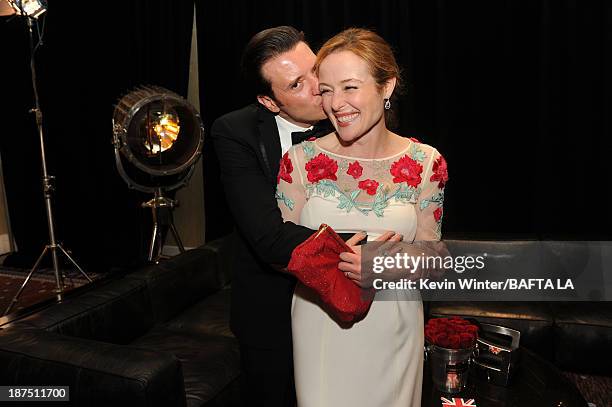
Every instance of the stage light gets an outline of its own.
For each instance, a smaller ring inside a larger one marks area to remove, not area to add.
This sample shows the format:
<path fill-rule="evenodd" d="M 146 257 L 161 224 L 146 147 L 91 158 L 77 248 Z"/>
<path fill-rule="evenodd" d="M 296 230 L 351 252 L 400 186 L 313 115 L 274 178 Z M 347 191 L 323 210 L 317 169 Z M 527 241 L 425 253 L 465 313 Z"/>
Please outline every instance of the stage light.
<path fill-rule="evenodd" d="M 150 134 L 146 141 L 145 146 L 149 151 L 153 155 L 163 152 L 171 148 L 177 140 L 180 129 L 180 125 L 178 115 L 172 111 L 170 112 L 160 112 L 156 115 L 158 116 L 152 124 L 146 123 L 150 131 L 152 129 L 152 134 Z"/>
<path fill-rule="evenodd" d="M 113 117 L 114 142 L 118 169 L 130 187 L 146 192 L 153 192 L 160 187 L 167 191 L 186 184 L 195 163 L 199 159 L 203 142 L 203 129 L 199 114 L 185 99 L 173 92 L 157 86 L 142 86 L 122 97 L 116 105 Z M 148 175 L 144 177 L 128 167 L 135 167 L 138 171 Z"/>
<path fill-rule="evenodd" d="M 32 18 L 37 18 L 44 13 L 47 9 L 47 2 L 43 0 L 7 0 L 11 7 L 15 10 L 16 14 L 20 14 L 26 15 Z"/>
<path fill-rule="evenodd" d="M 153 234 L 149 251 L 149 261 L 158 261 L 161 256 L 161 226 L 168 226 L 182 252 L 183 247 L 172 220 L 172 210 L 179 203 L 163 195 L 165 192 L 177 189 L 187 184 L 201 155 L 204 133 L 200 116 L 192 105 L 176 93 L 158 86 L 142 86 L 122 97 L 117 103 L 113 116 L 113 140 L 117 169 L 130 188 L 154 194 L 152 199 L 142 204 L 143 207 L 151 208 L 153 213 Z M 160 211 L 167 211 L 166 216 L 160 216 Z M 166 218 L 165 224 L 157 223 Z M 157 247 L 157 256 L 153 255 Z"/>
<path fill-rule="evenodd" d="M 44 28 L 44 19 L 41 19 L 43 23 L 39 27 L 37 18 L 46 11 L 46 2 L 30 0 L 8 0 L 9 5 L 16 11 L 17 16 L 23 18 L 28 27 L 30 54 L 30 71 L 33 89 L 34 105 L 30 112 L 34 114 L 39 137 L 42 169 L 42 184 L 47 220 L 47 226 L 49 230 L 49 244 L 45 245 L 44 249 L 5 311 L 4 315 L 8 314 L 17 302 L 34 273 L 38 270 L 41 263 L 47 253 L 51 255 L 56 284 L 56 297 L 58 302 L 63 301 L 64 289 L 64 273 L 60 272 L 59 265 L 60 255 L 64 255 L 79 272 L 91 282 L 92 280 L 73 258 L 56 239 L 55 224 L 53 213 L 52 199 L 55 188 L 54 183 L 55 177 L 49 174 L 47 169 L 43 125 L 43 116 L 39 101 L 35 59 L 36 52 L 43 43 Z M 3 15 L 7 15 L 5 6 L 1 10 Z"/>

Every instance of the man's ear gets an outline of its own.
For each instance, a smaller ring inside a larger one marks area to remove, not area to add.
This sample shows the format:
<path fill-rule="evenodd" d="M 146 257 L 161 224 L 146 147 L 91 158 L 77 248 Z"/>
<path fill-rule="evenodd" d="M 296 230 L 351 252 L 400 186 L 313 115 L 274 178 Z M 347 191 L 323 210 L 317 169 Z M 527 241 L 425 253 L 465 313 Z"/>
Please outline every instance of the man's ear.
<path fill-rule="evenodd" d="M 258 102 L 264 106 L 266 108 L 273 113 L 278 113 L 280 110 L 276 103 L 271 97 L 262 95 L 258 95 L 257 98 Z"/>
<path fill-rule="evenodd" d="M 384 99 L 389 99 L 393 93 L 395 86 L 396 86 L 397 78 L 394 77 L 386 82 L 383 89 L 384 93 Z"/>

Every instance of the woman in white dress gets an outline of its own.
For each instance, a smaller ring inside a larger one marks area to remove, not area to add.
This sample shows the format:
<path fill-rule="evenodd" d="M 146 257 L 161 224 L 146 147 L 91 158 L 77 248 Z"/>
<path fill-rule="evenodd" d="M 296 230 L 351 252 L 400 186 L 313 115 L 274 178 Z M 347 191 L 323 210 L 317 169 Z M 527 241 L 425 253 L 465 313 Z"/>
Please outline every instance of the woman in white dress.
<path fill-rule="evenodd" d="M 292 147 L 282 160 L 278 181 L 277 197 L 284 219 L 316 229 L 324 222 L 338 232 L 366 231 L 371 241 L 390 229 L 403 235 L 405 241 L 440 240 L 444 183 L 448 180 L 444 158 L 432 147 L 398 135 L 388 130 L 386 117 L 394 91 L 399 85 L 399 69 L 389 45 L 375 33 L 361 29 L 348 29 L 330 39 L 319 51 L 316 64 L 323 107 L 335 129 L 333 133 Z M 401 292 L 378 292 L 366 316 L 352 325 L 343 324 L 326 312 L 315 293 L 298 282 L 292 303 L 292 325 L 296 390 L 299 407 L 420 407 L 423 357 L 423 313 L 421 300 Z M 344 257 L 344 269 L 348 278 L 359 280 L 355 272 L 360 266 L 359 254 Z M 377 301 L 383 295 L 394 300 Z"/>

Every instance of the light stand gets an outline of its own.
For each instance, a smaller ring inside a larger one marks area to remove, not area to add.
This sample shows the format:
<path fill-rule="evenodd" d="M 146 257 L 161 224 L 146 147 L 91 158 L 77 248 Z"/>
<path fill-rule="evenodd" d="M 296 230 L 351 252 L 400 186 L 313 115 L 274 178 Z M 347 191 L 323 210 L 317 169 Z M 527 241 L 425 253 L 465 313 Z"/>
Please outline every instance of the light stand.
<path fill-rule="evenodd" d="M 49 233 L 49 244 L 44 249 L 32 268 L 18 291 L 6 309 L 3 315 L 7 315 L 18 300 L 24 289 L 30 280 L 32 275 L 38 268 L 44 257 L 48 252 L 51 253 L 52 260 L 56 284 L 56 297 L 58 301 L 62 302 L 64 291 L 64 277 L 60 272 L 58 258 L 58 250 L 70 261 L 89 282 L 93 281 L 60 244 L 56 240 L 52 207 L 52 196 L 54 189 L 53 183 L 56 177 L 48 175 L 46 161 L 42 119 L 42 113 L 40 107 L 36 79 L 35 60 L 34 56 L 35 50 L 33 36 L 33 18 L 28 15 L 21 8 L 21 14 L 27 21 L 29 33 L 29 40 L 31 55 L 30 63 L 31 75 L 34 95 L 35 107 L 29 111 L 34 113 L 40 141 L 42 168 L 42 182 Z"/>
<path fill-rule="evenodd" d="M 146 85 L 137 88 L 123 96 L 117 102 L 113 116 L 113 143 L 117 170 L 128 186 L 141 192 L 154 194 L 153 198 L 141 204 L 142 208 L 150 208 L 152 212 L 153 230 L 148 252 L 148 261 L 156 263 L 167 256 L 162 256 L 163 232 L 166 228 L 172 234 L 180 252 L 185 250 L 173 220 L 173 209 L 178 206 L 178 201 L 169 198 L 163 194 L 185 186 L 193 173 L 197 162 L 201 155 L 204 131 L 199 114 L 189 102 L 174 92 L 158 86 Z"/>
<path fill-rule="evenodd" d="M 173 220 L 173 209 L 178 205 L 178 201 L 163 196 L 163 189 L 158 187 L 155 191 L 155 197 L 148 201 L 141 204 L 143 208 L 151 208 L 152 212 L 153 228 L 148 257 L 148 262 L 153 262 L 157 264 L 164 256 L 162 255 L 163 241 L 162 237 L 163 227 L 167 226 L 169 230 L 172 234 L 181 254 L 186 251 L 185 250 Z"/>

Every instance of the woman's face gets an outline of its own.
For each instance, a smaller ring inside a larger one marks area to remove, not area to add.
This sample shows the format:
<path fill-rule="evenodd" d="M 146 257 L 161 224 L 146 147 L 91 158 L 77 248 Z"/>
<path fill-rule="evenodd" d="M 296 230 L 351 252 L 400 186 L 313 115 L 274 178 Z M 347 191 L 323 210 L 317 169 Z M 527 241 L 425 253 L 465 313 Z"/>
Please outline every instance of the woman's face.
<path fill-rule="evenodd" d="M 346 142 L 351 142 L 375 130 L 385 128 L 384 115 L 384 99 L 390 96 L 393 89 L 391 83 L 380 89 L 371 73 L 367 62 L 350 51 L 340 51 L 331 54 L 322 61 L 319 67 L 319 89 L 321 93 L 323 108 L 336 130 L 341 139 Z"/>

